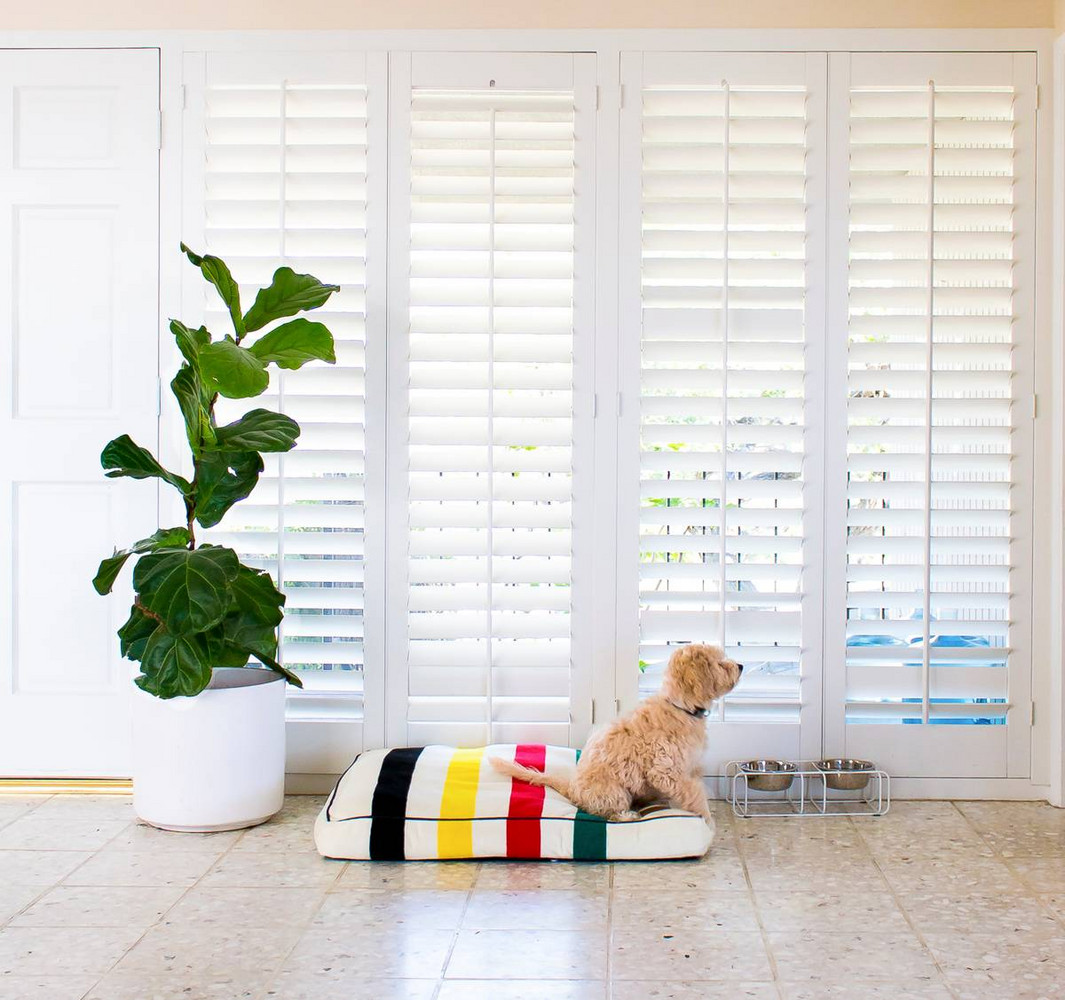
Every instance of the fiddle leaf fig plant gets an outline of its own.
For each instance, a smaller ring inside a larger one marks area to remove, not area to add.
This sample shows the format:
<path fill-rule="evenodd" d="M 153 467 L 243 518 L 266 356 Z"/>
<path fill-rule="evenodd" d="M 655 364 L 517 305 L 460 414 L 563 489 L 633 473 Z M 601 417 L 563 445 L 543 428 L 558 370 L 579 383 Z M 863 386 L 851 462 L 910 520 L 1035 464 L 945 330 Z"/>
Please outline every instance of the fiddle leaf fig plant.
<path fill-rule="evenodd" d="M 160 699 L 197 695 L 209 685 L 213 667 L 246 667 L 252 658 L 301 687 L 300 679 L 277 662 L 277 630 L 286 600 L 267 573 L 242 564 L 232 548 L 196 542 L 195 528 L 216 526 L 232 506 L 252 493 L 264 466 L 262 453 L 291 451 L 300 433 L 299 425 L 287 415 L 262 408 L 252 409 L 233 422 L 219 426 L 214 416 L 217 398 L 243 399 L 261 395 L 269 385 L 271 365 L 292 370 L 314 361 L 335 362 L 334 338 L 325 325 L 302 318 L 291 319 L 259 334 L 270 323 L 321 307 L 339 287 L 281 266 L 268 287 L 259 290 L 251 307 L 242 313 L 239 287 L 225 262 L 214 256 L 196 254 L 182 243 L 181 250 L 215 288 L 228 312 L 233 331 L 217 339 L 204 327 L 193 329 L 174 319 L 169 326 L 184 361 L 170 385 L 183 419 L 192 460 L 192 480 L 166 469 L 152 453 L 125 434 L 107 443 L 100 457 L 106 476 L 161 480 L 182 494 L 186 524 L 162 529 L 103 560 L 92 583 L 99 594 L 109 593 L 127 561 L 134 558 L 133 581 L 135 599 L 129 618 L 118 631 L 121 654 L 140 664 L 137 686 Z"/>

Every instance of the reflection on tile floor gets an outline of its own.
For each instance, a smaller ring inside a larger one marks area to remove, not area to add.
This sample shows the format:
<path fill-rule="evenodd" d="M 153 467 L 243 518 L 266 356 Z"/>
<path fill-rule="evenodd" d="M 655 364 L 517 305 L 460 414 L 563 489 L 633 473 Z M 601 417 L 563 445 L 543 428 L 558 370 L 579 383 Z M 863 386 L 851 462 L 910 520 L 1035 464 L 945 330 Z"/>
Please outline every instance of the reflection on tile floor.
<path fill-rule="evenodd" d="M 343 864 L 318 858 L 310 831 L 321 798 L 292 796 L 276 820 L 252 831 L 203 837 L 164 833 L 136 824 L 128 798 L 0 796 L 0 997 L 9 1000 L 585 1000 L 1065 1000 L 1065 811 L 1033 803 L 896 803 L 887 817 L 737 821 L 718 803 L 718 840 L 703 862 L 604 865 L 479 863 Z"/>

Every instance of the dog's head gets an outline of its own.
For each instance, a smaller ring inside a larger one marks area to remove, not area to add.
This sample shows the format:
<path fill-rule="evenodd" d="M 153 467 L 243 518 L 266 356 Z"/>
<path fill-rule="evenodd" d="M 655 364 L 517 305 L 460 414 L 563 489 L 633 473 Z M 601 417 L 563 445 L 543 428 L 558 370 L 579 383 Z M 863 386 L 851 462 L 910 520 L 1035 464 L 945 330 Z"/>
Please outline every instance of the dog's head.
<path fill-rule="evenodd" d="M 691 644 L 679 648 L 672 654 L 666 670 L 661 692 L 667 699 L 690 710 L 703 709 L 732 690 L 739 680 L 743 667 L 727 657 L 721 647 L 698 644 Z"/>

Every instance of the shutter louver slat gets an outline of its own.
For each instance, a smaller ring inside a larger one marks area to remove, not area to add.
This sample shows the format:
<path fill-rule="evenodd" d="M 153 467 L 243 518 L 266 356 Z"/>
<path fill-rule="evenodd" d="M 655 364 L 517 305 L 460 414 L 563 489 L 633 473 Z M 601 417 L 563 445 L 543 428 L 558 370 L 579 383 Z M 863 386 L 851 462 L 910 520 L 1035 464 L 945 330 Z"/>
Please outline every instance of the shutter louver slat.
<path fill-rule="evenodd" d="M 238 277 L 258 285 L 268 284 L 274 270 L 284 264 L 342 287 L 313 317 L 329 325 L 336 340 L 337 365 L 271 373 L 271 387 L 254 405 L 285 411 L 302 425 L 296 450 L 285 455 L 265 455 L 266 468 L 254 492 L 209 533 L 213 542 L 230 545 L 251 564 L 270 572 L 287 596 L 286 617 L 280 629 L 280 660 L 289 668 L 305 674 L 309 688 L 326 672 L 347 692 L 361 692 L 363 657 L 364 404 L 367 110 L 365 85 L 356 67 L 348 79 L 321 83 L 318 74 L 242 82 L 240 73 L 209 70 L 206 92 L 205 232 L 209 251 L 226 259 Z M 220 419 L 233 419 L 249 408 L 246 400 L 219 402 Z M 226 329 L 229 320 L 211 301 L 206 321 L 216 335 Z M 245 308 L 251 301 L 251 288 L 241 288 Z"/>
<path fill-rule="evenodd" d="M 673 647 L 686 642 L 721 642 L 746 666 L 742 686 L 723 701 L 719 718 L 726 722 L 799 721 L 802 581 L 806 239 L 807 92 L 802 74 L 790 82 L 758 85 L 645 83 L 642 112 L 642 296 L 639 571 L 641 692 L 654 691 Z"/>
<path fill-rule="evenodd" d="M 410 328 L 408 362 L 408 679 L 407 731 L 417 741 L 494 742 L 511 737 L 567 742 L 570 710 L 570 578 L 571 556 L 575 113 L 573 92 L 431 90 L 414 87 L 411 104 Z"/>

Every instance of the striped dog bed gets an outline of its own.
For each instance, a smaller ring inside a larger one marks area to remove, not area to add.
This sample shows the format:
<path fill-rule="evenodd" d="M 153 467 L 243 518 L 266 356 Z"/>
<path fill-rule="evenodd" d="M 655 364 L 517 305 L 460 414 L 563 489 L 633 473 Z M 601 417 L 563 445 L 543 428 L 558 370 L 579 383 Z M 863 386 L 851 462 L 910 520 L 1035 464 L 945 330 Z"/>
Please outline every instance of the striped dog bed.
<path fill-rule="evenodd" d="M 488 756 L 512 759 L 528 767 L 563 774 L 574 771 L 580 751 L 554 746 L 504 744 L 474 749 L 458 749 L 442 746 L 373 750 L 360 754 L 340 779 L 315 822 L 315 841 L 320 854 L 330 858 L 360 860 L 413 860 L 475 858 L 568 859 L 589 860 L 699 857 L 707 853 L 714 831 L 697 815 L 660 806 L 647 807 L 636 822 L 610 823 L 581 811 L 556 792 L 499 774 L 489 765 Z"/>

